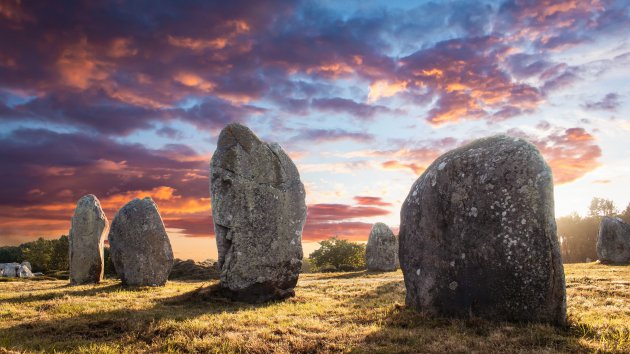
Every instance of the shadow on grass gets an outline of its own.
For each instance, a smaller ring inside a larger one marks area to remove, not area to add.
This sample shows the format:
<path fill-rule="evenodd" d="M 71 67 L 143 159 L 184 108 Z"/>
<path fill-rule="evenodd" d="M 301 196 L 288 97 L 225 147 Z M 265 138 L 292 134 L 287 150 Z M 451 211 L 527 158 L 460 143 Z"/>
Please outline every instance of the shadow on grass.
<path fill-rule="evenodd" d="M 0 329 L 0 348 L 31 351 L 49 351 L 53 350 L 69 351 L 84 350 L 91 347 L 104 344 L 118 346 L 130 343 L 136 345 L 140 342 L 148 345 L 159 339 L 168 339 L 176 330 L 171 326 L 158 324 L 163 320 L 171 320 L 179 322 L 210 314 L 234 313 L 272 306 L 275 302 L 256 304 L 234 302 L 223 297 L 218 285 L 205 286 L 171 297 L 159 299 L 151 307 L 144 309 L 124 309 L 84 314 L 76 316 L 46 320 L 39 319 L 7 328 Z M 124 287 L 118 283 L 104 287 L 77 291 L 69 291 L 56 294 L 46 294 L 31 297 L 30 301 L 52 299 L 66 295 L 93 295 L 121 290 L 139 292 L 148 289 Z"/>
<path fill-rule="evenodd" d="M 54 287 L 47 289 L 40 289 L 37 291 L 48 290 L 68 289 L 68 291 L 45 293 L 35 295 L 29 292 L 22 295 L 3 300 L 6 303 L 25 303 L 30 302 L 52 300 L 52 299 L 61 298 L 65 296 L 93 296 L 97 294 L 117 291 L 123 289 L 130 290 L 134 290 L 133 288 L 123 287 L 120 283 L 103 286 L 95 285 L 91 288 L 78 290 L 71 290 L 77 287 L 69 284 Z"/>
<path fill-rule="evenodd" d="M 432 353 L 455 352 L 549 352 L 590 352 L 591 350 L 580 342 L 581 338 L 597 339 L 597 332 L 585 331 L 585 324 L 573 323 L 566 327 L 558 327 L 546 324 L 498 322 L 477 318 L 460 319 L 435 316 L 408 308 L 404 303 L 405 288 L 401 281 L 388 281 L 361 295 L 348 300 L 348 306 L 376 307 L 384 300 L 388 300 L 391 305 L 381 308 L 382 312 L 375 311 L 369 320 L 378 325 L 378 330 L 369 334 L 361 341 L 357 343 L 353 351 L 362 352 L 385 352 L 389 353 L 426 352 Z"/>
<path fill-rule="evenodd" d="M 367 275 L 375 275 L 382 274 L 384 275 L 393 273 L 395 272 L 385 272 L 371 271 L 363 270 L 361 271 L 349 272 L 340 274 L 330 273 L 328 274 L 332 274 L 328 276 L 318 277 L 317 280 L 338 279 L 348 279 L 359 278 L 363 277 Z"/>

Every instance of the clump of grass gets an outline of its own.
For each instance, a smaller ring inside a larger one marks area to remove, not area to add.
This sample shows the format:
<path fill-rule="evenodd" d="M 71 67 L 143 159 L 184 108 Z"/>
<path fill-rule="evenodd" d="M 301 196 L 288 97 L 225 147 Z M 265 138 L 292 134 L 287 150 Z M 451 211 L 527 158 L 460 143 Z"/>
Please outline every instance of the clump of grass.
<path fill-rule="evenodd" d="M 64 281 L 12 282 L 0 284 L 0 349 L 19 351 L 66 351 L 114 353 L 123 352 L 249 352 L 256 353 L 279 352 L 293 353 L 306 352 L 434 352 L 535 353 L 604 351 L 609 352 L 630 352 L 630 267 L 591 264 L 565 265 L 569 319 L 569 328 L 558 328 L 542 324 L 497 323 L 479 319 L 465 320 L 434 317 L 410 310 L 403 305 L 405 292 L 401 272 L 387 273 L 354 272 L 330 274 L 303 274 L 296 290 L 296 297 L 279 302 L 255 305 L 229 302 L 214 293 L 218 281 L 195 282 L 173 281 L 161 288 L 123 288 L 116 280 L 108 280 L 101 284 L 71 287 Z"/>

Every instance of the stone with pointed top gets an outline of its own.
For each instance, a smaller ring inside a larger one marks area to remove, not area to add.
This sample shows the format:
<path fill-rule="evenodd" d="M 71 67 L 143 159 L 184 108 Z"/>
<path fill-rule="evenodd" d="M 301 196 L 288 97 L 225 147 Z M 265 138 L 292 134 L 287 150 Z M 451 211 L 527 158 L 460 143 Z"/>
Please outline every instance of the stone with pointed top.
<path fill-rule="evenodd" d="M 174 259 L 170 242 L 157 206 L 151 198 L 147 197 L 143 199 L 134 199 L 121 208 L 114 217 L 109 234 L 110 253 L 116 272 L 124 285 L 145 286 L 160 286 L 165 284 L 172 268 Z"/>
<path fill-rule="evenodd" d="M 104 265 L 104 240 L 109 229 L 108 221 L 101 207 L 99 200 L 94 195 L 88 194 L 79 199 L 71 223 L 71 227 L 68 238 L 69 244 L 69 249 L 70 283 L 75 284 L 98 283 L 103 279 Z"/>
<path fill-rule="evenodd" d="M 432 163 L 413 185 L 402 207 L 399 240 L 399 256 L 407 291 L 406 302 L 408 306 L 430 313 L 458 317 L 476 316 L 494 320 L 543 322 L 560 325 L 566 324 L 566 301 L 564 276 L 554 216 L 553 179 L 551 171 L 536 147 L 523 139 L 501 135 L 478 140 L 442 155 Z"/>
<path fill-rule="evenodd" d="M 219 260 L 221 287 L 227 296 L 237 301 L 260 302 L 285 298 L 293 295 L 301 268 L 303 255 L 301 237 L 306 215 L 305 191 L 295 164 L 278 144 L 262 142 L 249 128 L 239 124 L 230 124 L 223 129 L 218 140 L 217 148 L 212 158 L 210 169 L 212 210 Z"/>

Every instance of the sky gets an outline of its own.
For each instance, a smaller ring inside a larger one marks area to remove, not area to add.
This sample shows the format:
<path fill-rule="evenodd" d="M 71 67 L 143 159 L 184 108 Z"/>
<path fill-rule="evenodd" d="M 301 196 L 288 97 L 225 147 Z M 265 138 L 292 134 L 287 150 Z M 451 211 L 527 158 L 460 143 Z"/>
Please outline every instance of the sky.
<path fill-rule="evenodd" d="M 507 134 L 528 139 L 538 147 L 554 172 L 556 217 L 575 212 L 585 214 L 591 197 L 611 198 L 620 210 L 630 203 L 630 4 L 629 0 L 575 1 L 171 1 L 70 1 L 57 2 L 0 0 L 0 245 L 15 245 L 41 237 L 55 238 L 67 233 L 77 200 L 86 193 L 98 196 L 110 223 L 118 209 L 133 198 L 151 196 L 157 203 L 177 258 L 202 260 L 217 257 L 212 221 L 208 177 L 209 163 L 221 128 L 232 122 L 244 123 L 265 141 L 278 142 L 296 163 L 307 192 L 308 216 L 302 236 L 306 255 L 318 247 L 316 242 L 334 236 L 355 241 L 366 241 L 372 224 L 381 220 L 397 230 L 401 205 L 414 181 L 437 156 L 474 139 L 496 134 Z"/>

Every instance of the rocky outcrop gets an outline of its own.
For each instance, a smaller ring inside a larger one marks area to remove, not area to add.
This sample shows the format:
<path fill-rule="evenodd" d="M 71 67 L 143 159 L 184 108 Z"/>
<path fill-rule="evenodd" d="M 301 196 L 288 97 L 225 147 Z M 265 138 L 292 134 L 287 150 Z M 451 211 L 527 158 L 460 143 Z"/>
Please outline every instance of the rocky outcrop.
<path fill-rule="evenodd" d="M 111 256 L 116 272 L 120 277 L 123 284 L 141 286 L 160 286 L 166 283 L 173 264 L 173 254 L 168 235 L 156 205 L 150 197 L 142 199 L 135 199 L 131 201 L 118 211 L 112 223 L 110 232 L 108 236 Z"/>
<path fill-rule="evenodd" d="M 553 180 L 551 171 L 536 147 L 522 139 L 505 136 L 496 136 L 476 141 L 449 152 L 436 159 L 413 185 L 402 207 L 399 240 L 399 254 L 407 291 L 406 302 L 408 306 L 430 313 L 459 317 L 477 316 L 490 319 L 514 321 L 537 321 L 563 325 L 566 320 L 565 282 L 554 216 Z"/>
<path fill-rule="evenodd" d="M 379 222 L 374 224 L 369 235 L 366 250 L 365 258 L 367 269 L 370 271 L 395 271 L 398 266 L 398 242 L 396 237 L 387 225 Z"/>
<path fill-rule="evenodd" d="M 69 247 L 70 283 L 76 284 L 98 283 L 102 280 L 104 271 L 104 240 L 109 229 L 108 221 L 102 209 L 99 200 L 92 194 L 83 196 L 78 202 L 72 220 L 69 235 Z"/>
<path fill-rule="evenodd" d="M 294 295 L 294 287 L 297 282 L 302 263 L 301 235 L 306 216 L 305 191 L 296 166 L 278 144 L 262 142 L 249 128 L 239 124 L 230 124 L 224 128 L 219 137 L 217 148 L 212 158 L 210 169 L 212 209 L 219 259 L 221 286 L 229 297 L 240 301 L 259 302 L 283 298 Z"/>
<path fill-rule="evenodd" d="M 603 263 L 624 264 L 630 262 L 630 225 L 625 223 L 620 218 L 607 217 L 603 217 L 600 224 L 596 246 L 597 253 L 599 260 Z"/>
<path fill-rule="evenodd" d="M 29 262 L 23 262 L 22 264 L 16 263 L 4 263 L 0 264 L 0 276 L 5 277 L 10 277 L 29 278 L 34 276 L 31 271 Z"/>

